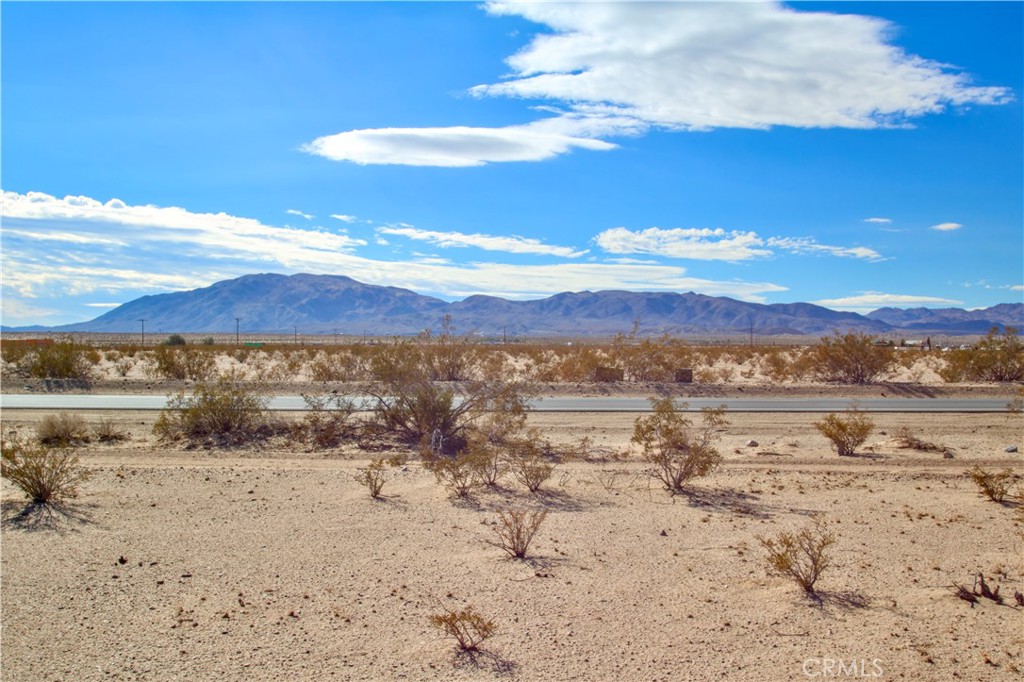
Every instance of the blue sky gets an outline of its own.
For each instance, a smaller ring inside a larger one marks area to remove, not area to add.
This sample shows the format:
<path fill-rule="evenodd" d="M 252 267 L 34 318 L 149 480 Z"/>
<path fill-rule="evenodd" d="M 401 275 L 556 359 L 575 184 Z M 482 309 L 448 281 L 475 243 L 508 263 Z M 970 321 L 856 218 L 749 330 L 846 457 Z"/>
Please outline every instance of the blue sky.
<path fill-rule="evenodd" d="M 768 303 L 804 301 L 864 312 L 886 305 L 977 308 L 1024 298 L 1024 160 L 1022 2 L 633 3 L 2 3 L 2 285 L 4 325 L 57 324 L 86 320 L 142 295 L 192 288 L 254 272 L 343 274 L 368 283 L 398 286 L 452 300 L 480 293 L 535 299 L 562 291 L 617 289 L 697 292 Z"/>

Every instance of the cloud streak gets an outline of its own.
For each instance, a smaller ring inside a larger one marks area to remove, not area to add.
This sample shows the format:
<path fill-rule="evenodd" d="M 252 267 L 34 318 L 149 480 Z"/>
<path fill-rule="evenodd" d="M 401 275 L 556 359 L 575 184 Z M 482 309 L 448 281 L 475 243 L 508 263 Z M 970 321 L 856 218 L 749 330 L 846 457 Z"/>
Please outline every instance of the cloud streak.
<path fill-rule="evenodd" d="M 498 236 L 479 234 L 467 234 L 456 232 L 443 232 L 424 230 L 411 227 L 383 227 L 376 230 L 380 234 L 406 237 L 410 239 L 430 243 L 443 248 L 456 248 L 473 247 L 485 250 L 519 254 L 530 254 L 556 256 L 568 258 L 576 258 L 586 254 L 586 250 L 576 250 L 570 247 L 549 245 L 535 239 L 516 236 Z"/>

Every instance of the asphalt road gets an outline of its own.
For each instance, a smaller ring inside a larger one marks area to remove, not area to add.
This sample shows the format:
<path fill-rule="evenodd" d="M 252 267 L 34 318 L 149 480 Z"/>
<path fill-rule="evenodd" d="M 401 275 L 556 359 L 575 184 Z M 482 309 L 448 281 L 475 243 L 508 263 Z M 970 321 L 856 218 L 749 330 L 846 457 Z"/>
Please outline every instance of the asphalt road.
<path fill-rule="evenodd" d="M 1004 399 L 890 398 L 866 398 L 857 400 L 833 398 L 765 398 L 759 399 L 725 398 L 720 399 L 695 398 L 677 401 L 687 403 L 690 410 L 724 405 L 730 412 L 833 412 L 845 410 L 854 405 L 867 412 L 892 412 L 969 413 L 1006 412 L 1008 400 Z M 168 398 L 158 395 L 34 394 L 0 395 L 0 409 L 93 410 L 158 410 L 165 407 Z M 643 398 L 613 397 L 547 397 L 534 402 L 533 409 L 546 412 L 650 412 L 650 402 Z M 306 409 L 302 396 L 276 396 L 269 399 L 268 409 L 282 411 L 300 411 Z"/>

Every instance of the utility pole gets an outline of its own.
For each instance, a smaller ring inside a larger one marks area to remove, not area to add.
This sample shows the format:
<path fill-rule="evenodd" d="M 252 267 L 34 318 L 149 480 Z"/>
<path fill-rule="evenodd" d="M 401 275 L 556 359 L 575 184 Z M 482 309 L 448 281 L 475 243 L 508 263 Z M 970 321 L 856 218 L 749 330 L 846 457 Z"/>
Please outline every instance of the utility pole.
<path fill-rule="evenodd" d="M 240 335 L 239 331 L 240 329 L 240 318 L 236 316 L 236 347 L 239 346 L 239 339 Z"/>
<path fill-rule="evenodd" d="M 294 329 L 294 345 L 298 345 L 297 334 L 297 326 L 295 326 Z"/>
<path fill-rule="evenodd" d="M 141 345 L 144 346 L 145 344 L 145 319 L 141 319 L 137 320 L 141 322 Z"/>

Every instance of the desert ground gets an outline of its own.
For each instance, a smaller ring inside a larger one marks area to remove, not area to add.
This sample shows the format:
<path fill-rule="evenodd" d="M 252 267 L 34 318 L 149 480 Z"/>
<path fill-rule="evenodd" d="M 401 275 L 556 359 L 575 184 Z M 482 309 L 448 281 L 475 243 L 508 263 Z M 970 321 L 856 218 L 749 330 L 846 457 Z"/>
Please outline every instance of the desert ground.
<path fill-rule="evenodd" d="M 83 413 L 87 422 L 111 418 L 130 438 L 115 445 L 90 444 L 80 449 L 81 462 L 94 473 L 78 497 L 53 510 L 26 507 L 22 493 L 4 479 L 2 491 L 2 680 L 782 680 L 848 677 L 894 680 L 1004 680 L 1024 677 L 1024 610 L 1014 604 L 1013 591 L 1024 591 L 1024 528 L 1012 504 L 1001 505 L 984 498 L 964 471 L 973 466 L 1022 472 L 1021 454 L 1004 452 L 1008 445 L 1024 446 L 1019 414 L 875 414 L 873 435 L 854 457 L 837 457 L 808 414 L 733 414 L 717 445 L 726 459 L 719 471 L 696 481 L 689 495 L 671 497 L 650 478 L 629 443 L 636 414 L 532 414 L 529 421 L 555 444 L 589 439 L 588 456 L 562 461 L 537 496 L 507 477 L 497 489 L 476 488 L 468 499 L 455 498 L 415 459 L 388 469 L 382 498 L 374 500 L 354 476 L 374 454 L 348 450 L 310 452 L 281 442 L 248 449 L 189 449 L 155 439 L 152 412 Z M 837 538 L 813 599 L 787 578 L 769 574 L 759 538 L 804 528 L 815 514 L 826 520 Z M 525 560 L 512 559 L 496 545 L 497 510 L 510 507 L 549 510 Z M 470 606 L 495 624 L 497 632 L 473 655 L 458 652 L 452 639 L 430 625 L 429 616 Z M 1006 597 L 1003 604 L 983 598 L 974 606 L 954 596 L 953 584 L 971 586 L 979 572 Z M 954 455 L 903 448 L 893 436 L 902 426 Z M 7 410 L 4 426 L 29 433 L 45 412 Z"/>

